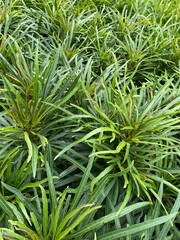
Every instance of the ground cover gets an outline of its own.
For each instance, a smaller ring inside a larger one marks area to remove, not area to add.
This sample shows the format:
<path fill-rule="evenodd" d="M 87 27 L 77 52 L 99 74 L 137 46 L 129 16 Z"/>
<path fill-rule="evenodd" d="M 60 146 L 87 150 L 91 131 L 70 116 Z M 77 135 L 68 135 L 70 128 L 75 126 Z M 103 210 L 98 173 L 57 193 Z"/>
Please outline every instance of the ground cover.
<path fill-rule="evenodd" d="M 121 1 L 113 0 L 73 0 L 0 0 L 0 239 L 39 240 L 109 240 L 180 240 L 180 217 L 179 213 L 180 201 L 180 47 L 180 4 L 178 0 L 130 0 Z"/>

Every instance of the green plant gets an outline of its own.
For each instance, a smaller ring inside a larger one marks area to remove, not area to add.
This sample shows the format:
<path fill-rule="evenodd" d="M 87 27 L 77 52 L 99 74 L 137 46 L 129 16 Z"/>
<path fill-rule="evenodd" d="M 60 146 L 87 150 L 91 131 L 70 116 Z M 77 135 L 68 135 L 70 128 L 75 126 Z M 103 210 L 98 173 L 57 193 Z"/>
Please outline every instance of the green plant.
<path fill-rule="evenodd" d="M 180 220 L 179 212 L 180 173 L 179 168 L 180 160 L 179 155 L 180 87 L 179 34 L 180 26 L 179 1 L 131 0 L 120 1 L 116 0 L 73 0 L 0 0 L 0 239 L 47 239 L 78 239 L 153 240 L 173 240 L 180 239 L 178 228 Z"/>
<path fill-rule="evenodd" d="M 58 63 L 61 53 L 61 47 L 58 48 L 55 57 L 46 56 L 42 63 L 40 62 L 38 42 L 34 54 L 33 66 L 29 61 L 25 60 L 23 52 L 15 41 L 11 46 L 12 42 L 8 44 L 12 51 L 12 55 L 11 60 L 7 61 L 1 54 L 2 61 L 1 66 L 1 75 L 4 85 L 4 89 L 0 89 L 4 95 L 2 106 L 6 113 L 3 117 L 3 119 L 7 119 L 8 124 L 3 126 L 0 131 L 3 139 L 6 139 L 6 143 L 14 142 L 14 151 L 19 152 L 24 146 L 26 143 L 28 151 L 27 162 L 28 162 L 32 159 L 33 176 L 35 177 L 40 153 L 42 153 L 48 142 L 49 136 L 53 137 L 53 135 L 60 123 L 63 124 L 63 128 L 65 128 L 64 122 L 68 121 L 68 117 L 72 118 L 72 114 L 62 107 L 73 95 L 79 87 L 78 65 L 74 70 L 69 69 L 65 72 L 62 68 L 58 67 Z M 3 165 L 7 161 L 3 160 Z"/>
<path fill-rule="evenodd" d="M 9 220 L 10 229 L 5 228 L 1 228 L 1 239 L 2 235 L 7 239 L 16 238 L 24 240 L 27 239 L 79 239 L 86 239 L 89 235 L 92 236 L 92 231 L 96 230 L 96 234 L 101 239 L 109 239 L 110 233 L 97 230 L 102 227 L 102 222 L 106 223 L 116 221 L 120 218 L 124 218 L 128 214 L 130 214 L 134 211 L 141 210 L 149 204 L 149 202 L 135 203 L 117 212 L 113 210 L 112 212 L 103 217 L 101 217 L 96 220 L 92 221 L 92 217 L 96 216 L 92 213 L 95 212 L 101 207 L 97 206 L 92 207 L 92 204 L 85 204 L 82 202 L 86 201 L 87 193 L 84 194 L 89 175 L 94 159 L 92 157 L 86 169 L 86 172 L 83 176 L 79 187 L 75 190 L 69 189 L 64 190 L 58 197 L 54 186 L 49 164 L 46 161 L 46 167 L 49 187 L 47 192 L 40 184 L 39 186 L 41 190 L 41 197 L 38 196 L 38 192 L 35 188 L 35 183 L 31 185 L 34 189 L 36 194 L 34 198 L 29 199 L 23 195 L 20 191 L 10 186 L 3 183 L 4 186 L 16 196 L 16 206 L 0 197 L 1 206 L 11 219 L 18 219 L 16 220 Z M 153 227 L 175 218 L 179 205 L 179 198 L 178 198 L 171 213 L 171 214 L 131 226 L 110 232 L 113 239 L 117 239 L 117 237 L 130 236 L 133 234 L 137 234 L 143 230 L 150 228 L 153 232 Z M 99 189 L 97 189 L 96 193 L 92 194 L 89 200 L 101 201 L 106 197 L 99 194 Z M 103 180 L 101 187 L 106 185 Z M 71 202 L 72 194 L 75 196 L 73 198 Z M 162 228 L 162 235 L 165 228 Z M 109 191 L 105 190 L 107 195 Z"/>
<path fill-rule="evenodd" d="M 92 204 L 82 204 L 73 208 L 74 209 L 69 210 L 70 206 L 70 194 L 67 198 L 66 194 L 75 193 L 75 190 L 67 189 L 57 196 L 53 183 L 53 179 L 51 173 L 48 163 L 46 163 L 46 167 L 48 178 L 49 185 L 49 189 L 48 193 L 40 184 L 41 194 L 41 198 L 35 195 L 35 200 L 31 203 L 28 199 L 24 197 L 20 191 L 5 184 L 3 184 L 7 189 L 16 195 L 16 201 L 18 205 L 19 210 L 14 206 L 10 203 L 6 202 L 1 196 L 1 202 L 4 209 L 7 214 L 14 215 L 13 218 L 17 218 L 17 221 L 9 221 L 12 226 L 15 226 L 15 229 L 21 231 L 20 235 L 12 230 L 7 229 L 3 229 L 7 238 L 6 233 L 10 233 L 14 237 L 20 239 L 63 239 L 88 215 L 92 212 L 98 209 L 100 207 L 92 207 Z M 33 213 L 31 210 L 29 214 L 29 209 L 33 209 Z M 13 209 L 14 214 L 10 213 Z M 33 202 L 35 202 L 35 206 L 33 206 Z M 50 200 L 50 205 L 48 200 L 48 199 Z M 36 184 L 31 184 L 32 186 Z M 27 203 L 30 202 L 30 204 Z"/>
<path fill-rule="evenodd" d="M 161 177 L 165 170 L 168 175 L 168 168 L 178 165 L 177 148 L 179 141 L 176 135 L 179 128 L 179 118 L 177 115 L 179 112 L 179 94 L 176 89 L 169 88 L 173 83 L 168 78 L 164 86 L 159 87 L 158 91 L 149 84 L 145 84 L 139 89 L 134 86 L 131 82 L 119 85 L 117 80 L 113 79 L 114 83 L 102 81 L 103 90 L 97 86 L 97 90 L 95 95 L 91 96 L 88 90 L 84 87 L 88 101 L 89 106 L 89 110 L 73 105 L 89 117 L 89 123 L 86 119 L 81 127 L 89 133 L 79 141 L 85 141 L 97 151 L 93 155 L 100 159 L 105 169 L 99 176 L 103 176 L 113 171 L 117 172 L 122 171 L 129 166 L 133 165 L 129 172 L 123 175 L 124 181 L 124 187 L 126 187 L 134 181 L 134 188 L 139 197 L 143 191 L 149 199 L 151 199 L 149 191 L 156 190 L 156 183 L 151 179 L 151 175 L 157 174 Z"/>

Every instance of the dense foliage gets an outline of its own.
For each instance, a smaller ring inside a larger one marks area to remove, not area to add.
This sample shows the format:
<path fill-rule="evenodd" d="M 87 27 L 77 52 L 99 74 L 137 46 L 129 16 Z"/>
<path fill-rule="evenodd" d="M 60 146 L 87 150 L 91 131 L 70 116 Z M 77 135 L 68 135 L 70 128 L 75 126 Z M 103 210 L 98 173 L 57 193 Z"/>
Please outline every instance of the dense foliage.
<path fill-rule="evenodd" d="M 0 0 L 0 239 L 37 240 L 114 240 L 180 240 L 180 216 L 178 212 L 180 207 L 180 4 L 179 0 L 56 0 Z"/>

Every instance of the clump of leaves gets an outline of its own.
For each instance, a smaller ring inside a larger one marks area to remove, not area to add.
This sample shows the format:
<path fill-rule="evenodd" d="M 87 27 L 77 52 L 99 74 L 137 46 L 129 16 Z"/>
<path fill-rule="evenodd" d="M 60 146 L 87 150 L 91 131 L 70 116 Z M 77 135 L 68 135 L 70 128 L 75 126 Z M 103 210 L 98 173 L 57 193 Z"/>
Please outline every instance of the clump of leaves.
<path fill-rule="evenodd" d="M 68 128 L 68 117 L 72 118 L 72 114 L 66 110 L 65 104 L 79 88 L 79 79 L 78 66 L 74 69 L 69 68 L 65 70 L 59 63 L 66 56 L 61 52 L 61 48 L 59 47 L 54 57 L 47 55 L 44 60 L 40 60 L 40 51 L 41 49 L 38 43 L 36 44 L 35 51 L 32 56 L 33 61 L 24 57 L 24 52 L 15 41 L 9 43 L 12 53 L 11 58 L 7 60 L 2 54 L 1 57 L 1 75 L 4 86 L 1 91 L 4 96 L 0 105 L 6 111 L 2 118 L 2 127 L 0 131 L 2 138 L 7 139 L 10 143 L 13 140 L 16 146 L 23 147 L 24 143 L 27 144 L 28 150 L 27 162 L 33 159 L 33 175 L 35 176 L 36 172 L 38 155 L 39 150 L 44 148 L 47 144 L 49 138 L 53 136 L 53 133 L 56 133 L 56 129 L 61 127 L 61 124 L 65 129 L 65 121 Z M 60 59 L 61 53 L 63 57 Z"/>
<path fill-rule="evenodd" d="M 45 190 L 40 184 L 41 193 L 41 197 L 35 196 L 34 200 L 29 200 L 23 196 L 23 194 L 18 190 L 4 183 L 3 185 L 10 191 L 15 194 L 18 207 L 14 206 L 9 202 L 5 201 L 1 195 L 1 203 L 3 203 L 3 208 L 7 214 L 9 214 L 12 218 L 16 218 L 18 221 L 10 220 L 9 222 L 11 226 L 15 226 L 14 232 L 12 228 L 10 229 L 1 229 L 5 233 L 3 234 L 8 240 L 12 237 L 25 240 L 26 239 L 38 240 L 39 239 L 59 239 L 57 240 L 64 239 L 71 232 L 91 213 L 101 207 L 99 206 L 91 206 L 94 204 L 82 204 L 71 209 L 71 195 L 67 196 L 67 193 L 75 193 L 75 190 L 67 189 L 60 194 L 57 194 L 55 188 L 53 184 L 53 180 L 49 166 L 46 161 L 46 168 L 48 177 L 49 187 L 49 191 L 45 191 Z M 30 185 L 32 186 L 36 186 L 36 183 Z M 12 236 L 8 238 L 8 233 Z M 15 232 L 22 232 L 19 234 Z"/>
<path fill-rule="evenodd" d="M 82 129 L 88 132 L 80 141 L 86 141 L 96 151 L 92 155 L 97 157 L 105 167 L 104 171 L 100 174 L 101 177 L 110 172 L 124 171 L 128 166 L 132 166 L 128 173 L 123 175 L 125 189 L 129 184 L 130 189 L 134 189 L 138 196 L 141 196 L 142 191 L 151 200 L 151 189 L 156 190 L 156 183 L 150 176 L 157 175 L 162 176 L 164 169 L 168 172 L 168 168 L 174 167 L 178 166 L 178 149 L 179 139 L 175 136 L 179 130 L 179 124 L 180 120 L 178 114 L 180 110 L 179 105 L 180 100 L 178 91 L 173 86 L 172 80 L 167 78 L 165 84 L 157 89 L 147 83 L 140 88 L 135 87 L 133 83 L 127 83 L 119 84 L 116 78 L 111 84 L 102 80 L 102 88 L 98 86 L 95 95 L 91 96 L 84 86 L 88 102 L 87 110 L 78 106 L 73 105 L 82 112 L 89 116 L 89 123 L 86 119 L 80 130 Z M 133 182 L 133 188 L 131 185 Z M 169 163 L 167 167 L 167 162 Z"/>
<path fill-rule="evenodd" d="M 77 189 L 66 189 L 60 195 L 56 191 L 53 182 L 53 178 L 48 164 L 46 161 L 46 168 L 48 179 L 48 188 L 47 190 L 39 184 L 41 191 L 41 196 L 36 189 L 37 183 L 31 183 L 31 186 L 34 190 L 35 195 L 33 198 L 26 197 L 18 190 L 4 183 L 3 184 L 11 193 L 15 195 L 16 206 L 10 202 L 6 200 L 0 195 L 0 199 L 1 207 L 11 219 L 9 223 L 10 228 L 0 228 L 1 233 L 0 238 L 5 237 L 7 239 L 19 239 L 26 240 L 30 239 L 34 240 L 39 239 L 45 240 L 52 239 L 84 239 L 88 238 L 92 239 L 98 237 L 101 239 L 114 239 L 133 235 L 137 235 L 141 236 L 146 229 L 151 229 L 151 234 L 160 224 L 164 225 L 159 229 L 161 235 L 164 236 L 164 227 L 170 229 L 170 225 L 169 221 L 174 219 L 176 217 L 179 206 L 179 197 L 176 201 L 170 214 L 160 217 L 159 211 L 160 205 L 158 204 L 156 211 L 153 212 L 155 218 L 149 218 L 142 222 L 136 223 L 132 226 L 126 226 L 123 222 L 130 218 L 131 214 L 135 213 L 142 217 L 142 211 L 151 203 L 147 202 L 135 202 L 127 207 L 119 208 L 119 203 L 114 209 L 111 204 L 111 211 L 104 216 L 98 216 L 98 211 L 102 208 L 99 206 L 92 206 L 88 201 L 102 202 L 107 196 L 111 188 L 107 185 L 107 181 L 100 181 L 100 186 L 98 186 L 94 193 L 88 196 L 86 186 L 89 185 L 88 180 L 93 163 L 95 157 L 91 157 L 79 186 Z M 113 229 L 109 234 L 105 226 L 106 224 L 110 224 L 111 226 L 115 226 L 115 230 Z M 103 188 L 104 192 L 103 195 L 99 190 L 99 188 Z M 122 217 L 122 228 L 119 221 Z M 158 196 L 161 197 L 162 189 Z M 26 187 L 30 188 L 30 183 Z M 108 202 L 112 203 L 110 198 Z M 98 217 L 97 219 L 95 213 L 96 213 Z"/>

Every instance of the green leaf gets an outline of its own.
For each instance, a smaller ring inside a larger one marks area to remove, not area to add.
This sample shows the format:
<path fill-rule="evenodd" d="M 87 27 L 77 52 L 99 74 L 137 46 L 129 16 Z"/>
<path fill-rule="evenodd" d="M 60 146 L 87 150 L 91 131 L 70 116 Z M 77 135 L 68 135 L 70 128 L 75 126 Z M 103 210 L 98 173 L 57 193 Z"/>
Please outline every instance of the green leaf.
<path fill-rule="evenodd" d="M 89 209 L 84 212 L 79 216 L 77 218 L 70 226 L 65 229 L 65 231 L 64 231 L 58 235 L 57 236 L 59 240 L 64 239 L 64 237 L 66 237 L 69 233 L 71 231 L 82 222 L 84 218 L 92 212 L 102 207 L 100 206 L 97 206 L 93 207 Z"/>
<path fill-rule="evenodd" d="M 53 221 L 50 226 L 49 235 L 52 234 L 52 238 L 55 239 L 55 236 L 58 230 L 58 228 L 60 221 L 60 214 L 62 214 L 62 209 L 66 195 L 66 193 L 64 190 L 63 194 L 62 194 L 58 204 L 57 209 L 54 209 L 55 211 L 53 215 L 52 214 Z"/>
<path fill-rule="evenodd" d="M 98 152 L 92 154 L 92 156 L 95 155 L 99 156 L 99 157 L 103 155 L 104 153 L 104 155 L 109 154 L 116 154 L 120 152 L 126 145 L 126 143 L 123 139 L 118 145 L 115 150 L 102 151 L 98 151 Z"/>
<path fill-rule="evenodd" d="M 153 175 L 148 175 L 150 178 L 158 182 L 164 181 L 163 182 L 164 184 L 168 186 L 168 187 L 172 189 L 179 194 L 180 193 L 180 189 L 179 189 L 175 186 L 169 182 L 157 176 Z"/>
<path fill-rule="evenodd" d="M 90 172 L 92 168 L 94 161 L 94 157 L 90 157 L 88 161 L 88 163 L 87 167 L 84 172 L 83 176 L 81 180 L 78 188 L 73 200 L 71 204 L 70 211 L 74 209 L 76 206 L 77 208 L 78 203 L 80 200 L 81 196 L 82 196 L 87 185 L 88 178 L 90 178 Z"/>
<path fill-rule="evenodd" d="M 28 147 L 28 155 L 27 162 L 28 162 L 32 159 L 33 153 L 33 146 L 29 137 L 29 134 L 26 132 L 24 132 L 24 137 Z"/>
<path fill-rule="evenodd" d="M 29 239 L 18 234 L 13 232 L 14 231 L 6 228 L 0 228 L 0 231 L 5 232 L 11 234 L 9 235 L 16 238 L 14 239 L 23 240 L 29 240 Z"/>
<path fill-rule="evenodd" d="M 38 101 L 39 97 L 39 86 L 38 82 L 40 73 L 39 71 L 39 67 L 38 52 L 39 50 L 38 43 L 37 41 L 36 51 L 35 49 L 35 55 L 34 64 L 35 72 L 33 82 L 33 101 L 36 103 Z"/>
<path fill-rule="evenodd" d="M 37 233 L 39 236 L 43 236 L 42 229 L 42 228 L 37 218 L 36 219 L 36 215 L 32 212 L 30 212 L 30 214 L 32 222 L 33 223 Z"/>
<path fill-rule="evenodd" d="M 27 188 L 33 188 L 38 187 L 43 184 L 47 182 L 48 180 L 48 178 L 46 178 L 42 180 L 37 182 L 31 183 L 26 184 L 19 188 L 20 191 L 22 191 L 26 189 Z M 57 177 L 52 177 L 55 178 L 59 178 Z"/>
<path fill-rule="evenodd" d="M 93 192 L 94 187 L 96 184 L 97 183 L 98 183 L 100 179 L 101 179 L 114 169 L 114 165 L 109 165 L 111 166 L 106 167 L 99 175 L 92 180 L 90 188 L 91 192 Z"/>
<path fill-rule="evenodd" d="M 47 175 L 49 188 L 51 197 L 50 196 L 52 206 L 51 207 L 53 211 L 57 208 L 57 204 L 56 193 L 55 187 L 53 181 L 53 179 L 50 167 L 48 162 L 46 160 L 45 164 Z"/>
<path fill-rule="evenodd" d="M 134 235 L 147 229 L 149 229 L 155 226 L 159 225 L 168 221 L 174 218 L 177 214 L 177 211 L 176 213 L 161 217 L 153 219 L 154 220 L 148 220 L 144 222 L 139 224 L 135 224 L 129 227 L 128 227 L 121 229 L 113 231 L 110 232 L 99 237 L 100 240 L 111 240 L 130 235 Z"/>
<path fill-rule="evenodd" d="M 9 221 L 12 225 L 17 227 L 20 228 L 21 231 L 26 231 L 26 233 L 30 236 L 32 240 L 41 240 L 41 238 L 39 238 L 39 237 L 32 229 L 28 227 L 24 224 L 20 223 L 21 222 L 15 221 L 9 220 Z"/>
<path fill-rule="evenodd" d="M 158 239 L 160 240 L 164 240 L 166 237 L 168 232 L 172 226 L 172 223 L 168 222 L 166 222 L 163 227 L 160 233 L 159 234 Z M 179 193 L 177 198 L 171 210 L 170 214 L 172 214 L 178 212 L 180 208 L 180 193 Z M 176 216 L 173 216 L 175 217 L 170 220 L 173 221 Z"/>
<path fill-rule="evenodd" d="M 114 220 L 124 216 L 125 215 L 131 212 L 140 208 L 142 208 L 150 204 L 150 202 L 141 202 L 143 203 L 138 203 L 130 205 L 131 206 L 126 207 L 121 211 L 119 215 L 117 215 L 117 212 L 114 212 L 106 215 L 106 216 L 99 218 L 99 219 L 92 222 L 84 226 L 79 230 L 69 236 L 66 237 L 67 240 L 69 239 L 78 238 L 76 237 L 81 236 L 87 233 L 97 229 L 103 225 Z"/>
<path fill-rule="evenodd" d="M 23 203 L 18 199 L 16 199 L 16 201 L 18 204 L 22 212 L 30 225 L 31 225 L 31 221 L 29 217 L 29 215 Z"/>
<path fill-rule="evenodd" d="M 129 182 L 128 187 L 126 191 L 126 194 L 124 200 L 119 209 L 117 212 L 117 215 L 119 215 L 125 206 L 126 206 L 130 199 L 132 190 L 132 184 L 133 183 Z"/>
<path fill-rule="evenodd" d="M 48 212 L 48 200 L 47 198 L 45 189 L 41 186 L 40 185 L 42 196 L 42 208 L 43 220 L 42 224 L 43 228 L 43 233 L 44 237 L 47 236 L 48 232 L 49 223 Z"/>
<path fill-rule="evenodd" d="M 35 179 L 36 175 L 37 168 L 39 155 L 38 152 L 38 147 L 34 144 L 32 142 L 32 166 L 33 176 Z"/>
<path fill-rule="evenodd" d="M 14 215 L 14 213 L 13 213 L 11 208 L 8 203 L 4 198 L 1 193 L 0 195 L 0 205 L 2 210 L 3 208 L 4 213 L 5 211 L 7 215 L 13 217 Z"/>

